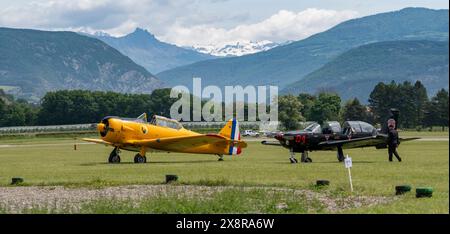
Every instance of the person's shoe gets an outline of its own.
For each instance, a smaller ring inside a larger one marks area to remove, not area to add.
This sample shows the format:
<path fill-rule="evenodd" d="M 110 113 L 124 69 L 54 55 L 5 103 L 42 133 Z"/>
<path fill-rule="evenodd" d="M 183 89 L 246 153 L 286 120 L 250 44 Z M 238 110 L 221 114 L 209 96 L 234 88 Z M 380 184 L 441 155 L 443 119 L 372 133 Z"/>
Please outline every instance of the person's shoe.
<path fill-rule="evenodd" d="M 402 159 L 400 158 L 397 160 L 400 162 L 402 162 Z"/>

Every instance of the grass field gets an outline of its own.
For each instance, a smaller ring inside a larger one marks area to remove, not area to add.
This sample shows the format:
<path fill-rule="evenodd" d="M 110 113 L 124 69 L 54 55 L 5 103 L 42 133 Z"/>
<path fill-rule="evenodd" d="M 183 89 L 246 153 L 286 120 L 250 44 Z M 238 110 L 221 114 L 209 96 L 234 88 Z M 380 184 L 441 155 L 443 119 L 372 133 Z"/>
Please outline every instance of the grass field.
<path fill-rule="evenodd" d="M 0 140 L 0 186 L 8 187 L 12 177 L 21 177 L 25 179 L 23 186 L 60 185 L 71 188 L 99 188 L 111 186 L 142 184 L 163 184 L 166 174 L 175 174 L 179 176 L 178 185 L 198 185 L 218 187 L 238 186 L 241 190 L 234 188 L 226 191 L 214 192 L 209 200 L 204 200 L 200 197 L 189 198 L 179 197 L 172 199 L 162 196 L 153 199 L 145 198 L 136 206 L 132 206 L 133 202 L 122 201 L 116 203 L 113 198 L 85 203 L 79 212 L 96 213 L 135 213 L 145 212 L 168 213 L 244 213 L 248 212 L 277 213 L 273 208 L 277 200 L 283 201 L 291 207 L 288 213 L 330 213 L 319 204 L 306 207 L 304 203 L 305 199 L 304 195 L 292 198 L 291 192 L 283 192 L 270 195 L 263 187 L 309 190 L 332 197 L 354 198 L 361 196 L 383 197 L 391 202 L 369 206 L 361 206 L 333 211 L 347 213 L 449 213 L 449 149 L 448 140 L 432 141 L 416 141 L 402 143 L 399 150 L 404 162 L 388 162 L 386 150 L 376 150 L 371 148 L 346 150 L 346 154 L 353 158 L 352 176 L 355 192 L 350 194 L 347 172 L 343 165 L 337 161 L 335 152 L 311 152 L 312 164 L 289 164 L 288 151 L 280 147 L 264 146 L 253 140 L 239 157 L 225 157 L 225 161 L 219 163 L 216 156 L 172 153 L 155 153 L 147 156 L 149 162 L 145 164 L 133 164 L 134 153 L 125 151 L 121 153 L 122 163 L 114 166 L 105 162 L 112 148 L 93 144 L 78 144 L 75 151 L 72 144 L 82 142 L 69 138 L 4 139 Z M 408 183 L 414 188 L 420 186 L 429 186 L 434 188 L 433 198 L 416 199 L 414 191 L 402 196 L 395 196 L 394 186 Z M 326 179 L 331 181 L 330 187 L 318 189 L 313 186 L 318 179 Z M 426 134 L 426 137 L 448 137 L 448 132 L 444 134 Z M 253 188 L 255 192 L 242 191 L 243 186 Z M 258 200 L 264 200 L 269 202 L 262 204 L 254 202 Z M 402 135 L 415 136 L 421 133 L 408 133 Z M 37 209 L 29 211 L 39 213 L 44 211 Z M 159 204 L 160 208 L 155 208 L 154 204 Z"/>

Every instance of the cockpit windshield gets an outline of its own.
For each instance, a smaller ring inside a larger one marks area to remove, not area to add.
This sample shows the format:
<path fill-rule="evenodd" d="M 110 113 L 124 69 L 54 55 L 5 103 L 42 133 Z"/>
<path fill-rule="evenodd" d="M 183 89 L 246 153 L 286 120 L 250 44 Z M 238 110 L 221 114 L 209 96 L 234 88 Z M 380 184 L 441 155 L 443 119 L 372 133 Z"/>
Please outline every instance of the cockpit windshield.
<path fill-rule="evenodd" d="M 371 133 L 375 131 L 375 128 L 371 125 L 365 122 L 361 121 L 346 121 L 345 123 L 344 121 L 343 133 L 346 134 L 348 134 L 350 130 L 351 131 L 355 133 Z"/>
<path fill-rule="evenodd" d="M 321 128 L 320 124 L 317 123 L 313 123 L 309 125 L 304 129 L 304 131 L 316 133 L 320 133 L 321 132 Z"/>
<path fill-rule="evenodd" d="M 147 122 L 147 115 L 148 114 L 144 113 L 139 116 L 137 118 L 138 121 L 141 121 L 145 123 Z"/>
<path fill-rule="evenodd" d="M 179 130 L 180 128 L 181 130 L 182 126 L 178 121 L 161 116 L 154 115 L 151 120 L 150 123 L 150 124 L 163 127 L 166 127 Z"/>

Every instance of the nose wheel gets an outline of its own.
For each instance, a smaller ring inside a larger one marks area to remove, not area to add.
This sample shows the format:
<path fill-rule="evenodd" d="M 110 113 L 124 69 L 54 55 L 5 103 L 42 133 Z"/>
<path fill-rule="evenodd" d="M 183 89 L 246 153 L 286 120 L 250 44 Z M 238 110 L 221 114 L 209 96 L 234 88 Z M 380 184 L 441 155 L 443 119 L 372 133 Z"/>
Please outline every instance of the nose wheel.
<path fill-rule="evenodd" d="M 120 158 L 120 154 L 119 156 L 120 151 L 118 147 L 114 148 L 112 152 L 111 152 L 109 157 L 108 160 L 109 163 L 120 163 L 121 159 Z"/>

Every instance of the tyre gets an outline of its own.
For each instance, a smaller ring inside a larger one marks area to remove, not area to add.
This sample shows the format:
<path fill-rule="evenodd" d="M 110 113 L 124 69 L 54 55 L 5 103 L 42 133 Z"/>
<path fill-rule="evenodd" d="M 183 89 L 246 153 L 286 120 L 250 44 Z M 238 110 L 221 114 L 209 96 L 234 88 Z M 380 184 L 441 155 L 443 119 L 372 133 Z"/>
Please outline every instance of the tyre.
<path fill-rule="evenodd" d="M 398 185 L 400 186 L 395 186 L 396 194 L 397 195 L 401 195 L 407 192 L 411 191 L 411 186 L 409 185 Z"/>
<path fill-rule="evenodd" d="M 417 188 L 416 189 L 416 196 L 417 198 L 424 197 L 432 197 L 433 189 L 434 188 L 428 187 L 419 187 Z"/>
<path fill-rule="evenodd" d="M 108 161 L 110 162 L 108 163 L 120 163 L 121 160 L 119 155 L 115 154 L 110 156 Z"/>
<path fill-rule="evenodd" d="M 120 157 L 118 153 L 119 150 L 116 147 L 110 154 L 108 160 L 109 163 L 120 163 Z"/>
<path fill-rule="evenodd" d="M 312 163 L 312 159 L 308 157 L 309 158 L 306 158 L 304 162 L 307 163 Z"/>
<path fill-rule="evenodd" d="M 134 163 L 146 163 L 146 156 L 141 156 L 140 154 L 136 154 L 134 158 Z"/>

